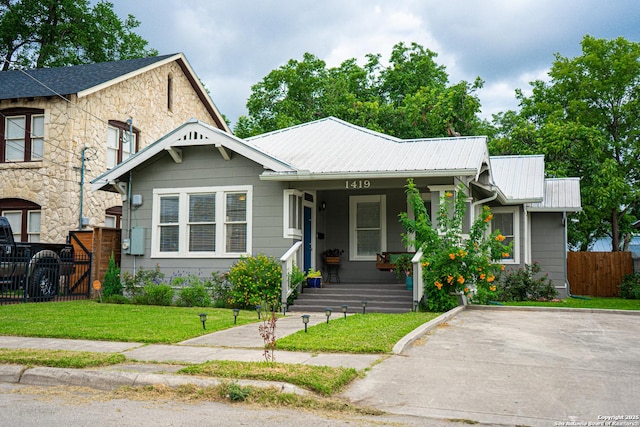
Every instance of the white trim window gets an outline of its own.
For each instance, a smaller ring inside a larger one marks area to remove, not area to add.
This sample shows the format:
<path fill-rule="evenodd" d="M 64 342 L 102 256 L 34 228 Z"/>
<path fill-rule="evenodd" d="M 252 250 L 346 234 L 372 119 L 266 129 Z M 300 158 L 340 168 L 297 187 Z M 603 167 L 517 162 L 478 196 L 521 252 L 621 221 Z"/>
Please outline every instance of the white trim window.
<path fill-rule="evenodd" d="M 386 195 L 367 195 L 365 196 L 350 196 L 350 221 L 349 228 L 350 250 L 350 260 L 357 261 L 369 261 L 376 260 L 376 254 L 380 253 L 386 250 Z"/>
<path fill-rule="evenodd" d="M 194 258 L 219 257 L 237 257 L 251 253 L 251 226 L 252 186 L 235 186 L 233 187 L 209 187 L 174 189 L 156 189 L 153 193 L 153 214 L 152 257 L 190 257 Z"/>
<path fill-rule="evenodd" d="M 502 207 L 500 208 L 492 208 L 492 212 L 493 218 L 491 222 L 491 232 L 498 230 L 505 238 L 503 244 L 507 245 L 513 242 L 512 249 L 509 257 L 503 257 L 500 263 L 509 264 L 519 264 L 520 242 L 520 234 L 518 209 L 515 207 Z"/>
<path fill-rule="evenodd" d="M 303 232 L 303 205 L 304 193 L 297 190 L 284 190 L 283 197 L 283 238 L 294 238 L 301 239 Z"/>

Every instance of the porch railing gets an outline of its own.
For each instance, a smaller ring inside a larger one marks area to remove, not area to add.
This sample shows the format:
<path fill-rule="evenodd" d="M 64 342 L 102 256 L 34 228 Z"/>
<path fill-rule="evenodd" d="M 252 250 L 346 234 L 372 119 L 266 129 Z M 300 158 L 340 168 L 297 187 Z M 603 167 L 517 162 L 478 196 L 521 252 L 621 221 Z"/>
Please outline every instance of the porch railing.
<path fill-rule="evenodd" d="M 424 252 L 420 249 L 415 254 L 411 260 L 413 267 L 413 301 L 414 311 L 417 311 L 417 306 L 421 301 L 423 297 L 424 292 L 423 279 L 423 271 L 421 261 Z"/>
<path fill-rule="evenodd" d="M 303 242 L 299 241 L 292 245 L 286 253 L 280 258 L 282 274 L 281 291 L 281 301 L 283 314 L 286 314 L 288 298 L 294 291 L 297 284 L 291 284 L 290 276 L 294 265 L 299 268 L 298 261 L 302 259 L 301 253 L 302 243 Z"/>

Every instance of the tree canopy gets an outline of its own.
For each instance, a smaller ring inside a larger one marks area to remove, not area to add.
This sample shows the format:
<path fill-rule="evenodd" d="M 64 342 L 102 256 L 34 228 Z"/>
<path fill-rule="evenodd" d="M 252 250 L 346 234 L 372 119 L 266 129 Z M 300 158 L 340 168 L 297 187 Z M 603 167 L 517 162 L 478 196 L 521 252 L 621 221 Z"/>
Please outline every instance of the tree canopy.
<path fill-rule="evenodd" d="M 557 55 L 549 73 L 549 81 L 533 81 L 531 96 L 524 96 L 521 90 L 517 92 L 521 110 L 517 113 L 509 110 L 494 117 L 498 129 L 497 138 L 491 142 L 491 154 L 544 154 L 547 165 L 547 174 L 558 177 L 573 176 L 580 177 L 583 212 L 577 216 L 578 222 L 570 224 L 570 243 L 584 251 L 597 238 L 607 236 L 612 239 L 612 251 L 623 250 L 633 230 L 632 223 L 637 220 L 640 194 L 640 44 L 621 38 L 609 40 L 585 36 L 581 42 L 582 54 L 572 59 Z"/>
<path fill-rule="evenodd" d="M 147 48 L 148 42 L 133 32 L 141 24 L 130 14 L 122 21 L 113 10 L 113 4 L 102 0 L 91 8 L 88 0 L 0 0 L 0 57 L 2 71 L 14 68 L 36 68 L 73 65 L 129 59 L 157 55 L 157 50 Z"/>
<path fill-rule="evenodd" d="M 386 66 L 382 63 L 380 54 L 366 54 L 366 63 L 361 67 L 355 58 L 344 61 L 338 67 L 328 68 L 324 61 L 309 53 L 305 53 L 301 61 L 291 59 L 284 65 L 272 71 L 259 82 L 252 87 L 252 93 L 247 103 L 248 115 L 240 117 L 234 129 L 237 136 L 246 137 L 311 121 L 330 116 L 334 116 L 354 124 L 402 138 L 436 137 L 461 134 L 466 135 L 479 133 L 489 124 L 479 119 L 480 102 L 475 93 L 484 83 L 479 77 L 472 83 L 462 81 L 454 85 L 449 85 L 445 67 L 434 62 L 437 54 L 415 43 L 408 46 L 400 42 L 394 46 Z"/>

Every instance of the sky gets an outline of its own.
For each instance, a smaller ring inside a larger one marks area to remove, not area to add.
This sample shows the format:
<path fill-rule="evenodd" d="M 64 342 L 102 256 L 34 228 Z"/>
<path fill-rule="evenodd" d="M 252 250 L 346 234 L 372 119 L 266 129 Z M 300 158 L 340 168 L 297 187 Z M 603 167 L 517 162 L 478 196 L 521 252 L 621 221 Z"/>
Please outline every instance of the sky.
<path fill-rule="evenodd" d="M 285 64 L 291 59 L 301 60 L 306 51 L 325 61 L 328 67 L 339 66 L 344 60 L 355 58 L 363 66 L 367 54 L 381 54 L 383 61 L 388 59 L 393 46 L 401 41 L 407 44 L 415 42 L 437 53 L 436 63 L 445 66 L 451 85 L 463 80 L 472 82 L 479 76 L 486 83 L 478 93 L 482 106 L 481 116 L 490 119 L 492 114 L 518 108 L 514 90 L 521 89 L 527 94 L 532 80 L 545 79 L 556 54 L 569 58 L 581 55 L 580 42 L 586 34 L 599 38 L 612 39 L 621 36 L 631 41 L 640 42 L 640 2 L 636 0 L 324 0 L 233 0 L 110 0 L 121 20 L 130 14 L 142 23 L 135 31 L 161 54 L 184 53 L 195 72 L 209 90 L 216 106 L 234 125 L 238 117 L 247 114 L 246 105 L 252 86 L 260 81 L 271 71 Z"/>

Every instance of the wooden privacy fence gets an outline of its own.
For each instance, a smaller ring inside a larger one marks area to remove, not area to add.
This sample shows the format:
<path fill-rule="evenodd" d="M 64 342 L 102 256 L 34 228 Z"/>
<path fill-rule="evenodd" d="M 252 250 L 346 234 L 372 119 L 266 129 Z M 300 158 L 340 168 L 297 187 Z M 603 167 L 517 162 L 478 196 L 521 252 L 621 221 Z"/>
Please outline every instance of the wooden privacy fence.
<path fill-rule="evenodd" d="M 103 281 L 108 265 L 110 257 L 113 251 L 116 264 L 120 266 L 121 248 L 121 230 L 112 228 L 100 227 L 94 227 L 92 230 L 73 231 L 69 233 L 77 236 L 72 241 L 76 252 L 87 249 L 92 255 L 92 265 L 90 283 L 96 280 Z M 90 289 L 93 293 L 93 288 Z"/>
<path fill-rule="evenodd" d="M 567 276 L 570 286 L 570 292 L 574 295 L 586 295 L 596 297 L 613 297 L 619 295 L 619 285 L 623 280 L 626 275 L 633 273 L 633 264 L 632 257 L 630 252 L 569 252 L 567 260 Z"/>

